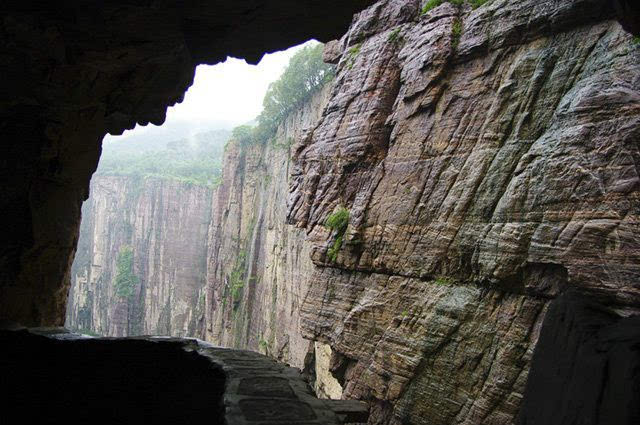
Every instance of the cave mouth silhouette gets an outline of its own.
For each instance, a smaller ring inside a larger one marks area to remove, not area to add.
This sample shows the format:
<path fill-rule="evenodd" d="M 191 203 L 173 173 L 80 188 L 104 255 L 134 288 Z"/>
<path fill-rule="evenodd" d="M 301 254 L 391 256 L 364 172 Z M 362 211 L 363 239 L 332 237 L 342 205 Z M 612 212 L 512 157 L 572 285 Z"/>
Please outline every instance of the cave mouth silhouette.
<path fill-rule="evenodd" d="M 6 101 L 0 107 L 0 137 L 7 142 L 0 145 L 0 171 L 2 175 L 0 213 L 8 224 L 3 230 L 3 244 L 0 248 L 0 323 L 34 327 L 63 325 L 71 262 L 77 242 L 81 203 L 87 198 L 90 178 L 97 166 L 103 137 L 107 133 L 117 135 L 137 124 L 163 124 L 168 107 L 182 101 L 187 88 L 192 84 L 196 65 L 220 63 L 228 56 L 246 59 L 250 63 L 257 63 L 264 54 L 312 39 L 327 42 L 342 36 L 356 13 L 374 2 L 370 0 L 341 1 L 337 0 L 298 2 L 294 0 L 213 2 L 203 0 L 154 2 L 131 0 L 116 0 L 109 2 L 84 2 L 73 0 L 61 3 L 9 2 L 4 6 L 0 42 L 3 59 L 3 78 L 0 82 L 0 97 Z"/>
<path fill-rule="evenodd" d="M 185 351 L 183 342 L 167 340 L 152 341 L 139 339 L 56 339 L 23 331 L 0 331 L 3 350 L 0 368 L 5 394 L 3 416 L 20 418 L 22 423 L 92 423 L 96 421 L 106 423 L 197 423 L 224 424 L 223 396 L 225 385 L 225 376 L 221 368 L 194 351 Z"/>

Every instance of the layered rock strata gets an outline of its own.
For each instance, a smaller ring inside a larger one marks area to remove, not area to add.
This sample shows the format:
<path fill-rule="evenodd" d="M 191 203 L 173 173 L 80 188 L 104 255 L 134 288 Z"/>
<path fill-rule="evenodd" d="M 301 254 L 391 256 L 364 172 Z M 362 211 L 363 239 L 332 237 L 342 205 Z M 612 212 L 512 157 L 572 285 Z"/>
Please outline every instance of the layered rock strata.
<path fill-rule="evenodd" d="M 635 386 L 616 399 L 616 390 L 636 381 L 637 335 L 632 329 L 640 310 L 640 229 L 639 222 L 640 48 L 615 19 L 614 1 L 491 1 L 478 8 L 446 2 L 422 14 L 419 1 L 381 1 L 356 16 L 347 35 L 327 46 L 325 58 L 337 63 L 337 77 L 329 88 L 287 121 L 272 144 L 227 147 L 223 182 L 214 197 L 208 238 L 205 337 L 216 344 L 258 350 L 296 366 L 317 364 L 316 381 L 324 395 L 366 400 L 371 408 L 370 424 L 535 423 L 581 417 L 580 405 L 601 406 L 584 413 L 600 424 L 616 418 L 634 424 Z M 330 215 L 349 213 L 346 229 L 325 226 Z M 599 380 L 586 382 L 578 377 L 592 367 Z M 628 366 L 606 367 L 618 359 Z"/>
<path fill-rule="evenodd" d="M 423 13 L 417 1 L 382 1 L 357 15 L 347 35 L 329 48 L 325 57 L 338 63 L 337 78 L 319 123 L 294 148 L 288 220 L 307 233 L 314 268 L 301 312 L 302 336 L 330 345 L 334 353 L 330 368 L 344 385 L 343 397 L 370 400 L 373 409 L 370 423 L 451 424 L 512 423 L 518 413 L 542 323 L 553 329 L 557 315 L 544 316 L 551 302 L 569 289 L 620 317 L 637 315 L 640 310 L 640 226 L 639 222 L 640 48 L 614 18 L 608 2 L 576 1 L 493 1 L 476 8 L 445 3 Z M 328 217 L 344 208 L 349 212 L 349 225 L 343 233 L 324 226 Z"/>
<path fill-rule="evenodd" d="M 72 267 L 72 285 L 68 302 L 66 326 L 72 329 L 111 336 L 123 336 L 147 334 L 182 336 L 195 336 L 201 334 L 204 327 L 204 288 L 206 276 L 207 235 L 211 213 L 212 189 L 168 180 L 138 178 L 129 176 L 95 176 L 92 181 L 90 199 L 83 205 L 83 217 L 77 254 Z M 116 281 L 119 270 L 118 262 L 125 250 L 130 250 L 132 257 L 129 273 L 133 277 L 130 288 L 119 290 Z"/>
<path fill-rule="evenodd" d="M 301 306 L 308 288 L 307 283 L 313 267 L 304 231 L 286 224 L 288 190 L 292 164 L 290 156 L 293 142 L 301 138 L 318 121 L 330 87 L 325 87 L 295 113 L 291 114 L 279 128 L 274 139 L 268 143 L 244 146 L 234 141 L 227 144 L 224 160 L 223 180 L 213 200 L 213 212 L 208 244 L 209 248 L 206 307 L 207 314 L 205 338 L 217 344 L 239 348 L 247 348 L 262 352 L 301 368 L 312 343 L 302 338 L 299 325 Z"/>

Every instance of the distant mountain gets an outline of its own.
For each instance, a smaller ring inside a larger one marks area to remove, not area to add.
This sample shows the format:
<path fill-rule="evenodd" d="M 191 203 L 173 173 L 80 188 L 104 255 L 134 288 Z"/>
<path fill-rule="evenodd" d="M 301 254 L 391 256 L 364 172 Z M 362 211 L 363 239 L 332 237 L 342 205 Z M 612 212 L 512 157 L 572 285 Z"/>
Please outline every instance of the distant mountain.
<path fill-rule="evenodd" d="M 143 132 L 123 138 L 113 138 L 104 142 L 102 155 L 96 173 L 98 175 L 112 175 L 162 178 L 176 180 L 199 185 L 214 186 L 219 183 L 221 172 L 224 147 L 231 134 L 230 130 L 218 129 L 177 138 L 171 138 L 173 133 L 165 134 L 161 137 Z"/>

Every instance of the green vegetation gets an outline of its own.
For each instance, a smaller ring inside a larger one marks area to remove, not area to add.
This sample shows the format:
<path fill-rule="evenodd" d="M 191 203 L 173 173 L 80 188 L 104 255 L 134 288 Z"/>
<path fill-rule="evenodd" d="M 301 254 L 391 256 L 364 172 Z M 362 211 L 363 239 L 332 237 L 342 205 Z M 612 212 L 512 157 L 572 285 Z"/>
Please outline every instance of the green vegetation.
<path fill-rule="evenodd" d="M 347 63 L 347 65 L 348 69 L 352 69 L 355 63 L 356 58 L 358 55 L 361 49 L 362 45 L 361 43 L 357 43 L 348 50 Z"/>
<path fill-rule="evenodd" d="M 137 140 L 124 140 L 111 142 L 103 146 L 103 151 L 96 174 L 101 175 L 132 176 L 143 178 L 151 177 L 179 181 L 189 184 L 213 187 L 218 185 L 221 181 L 223 147 L 229 136 L 229 131 L 215 131 L 196 135 L 189 139 L 184 139 L 166 143 L 139 143 L 140 148 L 136 150 Z"/>
<path fill-rule="evenodd" d="M 393 44 L 398 44 L 403 42 L 403 38 L 400 34 L 400 28 L 397 28 L 391 32 L 388 37 L 388 41 Z"/>
<path fill-rule="evenodd" d="M 423 6 L 421 10 L 421 15 L 424 15 L 431 10 L 439 6 L 445 2 L 448 2 L 458 7 L 462 5 L 467 1 L 471 5 L 474 10 L 480 7 L 491 0 L 428 0 Z"/>
<path fill-rule="evenodd" d="M 434 281 L 435 284 L 442 285 L 452 285 L 455 283 L 455 279 L 454 279 L 450 277 L 442 276 L 438 276 Z"/>
<path fill-rule="evenodd" d="M 427 13 L 431 10 L 441 5 L 444 1 L 445 0 L 428 0 L 423 6 L 421 10 L 421 15 L 423 15 Z"/>
<path fill-rule="evenodd" d="M 452 47 L 455 51 L 457 49 L 462 33 L 462 24 L 461 20 L 457 19 L 453 22 L 452 29 Z"/>
<path fill-rule="evenodd" d="M 315 93 L 334 77 L 334 69 L 332 65 L 326 64 L 322 61 L 323 44 L 315 43 L 304 47 L 294 55 L 280 78 L 276 81 L 271 83 L 263 100 L 263 110 L 258 119 L 258 123 L 256 127 L 246 126 L 236 127 L 232 133 L 232 139 L 238 142 L 243 147 L 258 143 L 267 143 L 275 135 L 277 128 L 288 115 L 303 105 Z"/>
<path fill-rule="evenodd" d="M 341 206 L 338 209 L 327 217 L 325 224 L 326 227 L 337 232 L 339 234 L 344 234 L 348 225 L 349 217 L 349 210 Z"/>
<path fill-rule="evenodd" d="M 338 253 L 341 248 L 343 241 L 343 235 L 339 235 L 335 240 L 331 247 L 329 249 L 327 253 L 328 256 L 331 261 L 334 262 L 336 261 Z"/>
<path fill-rule="evenodd" d="M 261 338 L 258 344 L 260 349 L 261 350 L 265 353 L 269 352 L 268 351 L 268 342 L 262 338 Z"/>
<path fill-rule="evenodd" d="M 473 9 L 476 9 L 480 7 L 490 1 L 491 0 L 470 0 L 470 4 L 472 5 Z"/>
<path fill-rule="evenodd" d="M 113 283 L 116 295 L 123 298 L 129 298 L 134 294 L 135 286 L 139 283 L 139 279 L 133 272 L 133 249 L 129 246 L 124 246 L 120 248 L 117 260 L 116 267 L 116 275 Z"/>
<path fill-rule="evenodd" d="M 229 276 L 229 281 L 231 292 L 231 298 L 235 309 L 237 305 L 240 301 L 242 296 L 242 292 L 244 287 L 244 280 L 246 257 L 247 255 L 245 250 L 240 250 L 236 258 L 236 262 L 233 269 Z"/>
<path fill-rule="evenodd" d="M 632 40 L 632 43 L 636 45 L 639 45 L 640 43 L 640 36 L 634 36 Z"/>
<path fill-rule="evenodd" d="M 336 236 L 336 238 L 326 254 L 332 262 L 336 261 L 339 250 L 340 251 L 343 241 L 344 235 L 347 229 L 350 215 L 349 210 L 341 206 L 337 210 L 328 216 L 325 222 L 326 227 L 334 232 Z"/>

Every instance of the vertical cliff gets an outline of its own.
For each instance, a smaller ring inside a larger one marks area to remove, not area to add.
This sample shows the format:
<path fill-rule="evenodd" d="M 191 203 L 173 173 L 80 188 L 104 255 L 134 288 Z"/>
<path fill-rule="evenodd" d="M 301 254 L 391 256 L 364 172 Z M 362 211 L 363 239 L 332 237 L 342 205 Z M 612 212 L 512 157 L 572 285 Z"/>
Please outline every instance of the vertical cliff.
<path fill-rule="evenodd" d="M 640 297 L 640 149 L 640 47 L 615 19 L 610 2 L 593 0 L 456 2 L 384 0 L 357 14 L 347 35 L 325 47 L 326 59 L 337 64 L 336 79 L 281 125 L 274 140 L 265 144 L 232 142 L 226 147 L 223 179 L 205 210 L 202 239 L 206 285 L 180 329 L 221 345 L 261 351 L 299 367 L 315 368 L 318 392 L 326 396 L 363 399 L 371 403 L 371 424 L 567 423 L 570 418 L 589 418 L 590 423 L 607 423 L 614 411 L 623 423 L 633 423 L 637 395 Z M 133 246 L 133 273 L 143 273 L 137 259 L 135 237 L 105 247 L 113 271 L 122 244 Z M 75 280 L 79 286 L 101 274 L 93 266 Z M 77 322 L 89 295 L 71 301 Z M 175 252 L 165 253 L 154 264 L 161 268 Z M 158 295 L 151 311 L 166 303 L 166 295 Z M 632 388 L 627 398 L 617 396 L 616 388 Z M 166 321 L 166 315 L 156 314 L 153 323 Z M 121 308 L 127 318 L 137 310 Z M 598 380 L 580 380 L 591 372 Z"/>
<path fill-rule="evenodd" d="M 213 212 L 208 244 L 209 248 L 206 307 L 207 315 L 206 338 L 217 344 L 260 351 L 301 368 L 311 342 L 303 339 L 299 331 L 300 310 L 307 288 L 308 277 L 313 267 L 304 231 L 286 224 L 287 203 L 292 162 L 291 151 L 294 141 L 302 138 L 317 121 L 322 111 L 328 92 L 325 87 L 299 110 L 291 115 L 279 126 L 275 139 L 267 143 L 242 144 L 236 141 L 229 142 L 225 150 L 223 179 L 213 199 Z"/>
<path fill-rule="evenodd" d="M 333 351 L 330 367 L 344 386 L 343 396 L 371 400 L 373 423 L 451 424 L 511 423 L 518 414 L 530 371 L 538 393 L 545 391 L 544 367 L 551 367 L 549 359 L 569 356 L 569 364 L 586 365 L 588 353 L 576 349 L 550 354 L 561 345 L 546 342 L 546 357 L 535 349 L 542 328 L 548 342 L 565 336 L 603 350 L 592 366 L 608 388 L 630 387 L 638 372 L 627 375 L 607 369 L 607 359 L 626 346 L 629 335 L 595 336 L 594 332 L 640 312 L 640 227 L 639 222 L 640 48 L 615 20 L 609 1 L 544 1 L 426 2 L 392 0 L 379 2 L 357 15 L 347 35 L 331 46 L 327 56 L 339 65 L 335 83 L 319 122 L 294 148 L 288 219 L 307 233 L 314 267 L 307 283 L 309 290 L 300 311 L 302 336 L 330 345 Z M 597 399 L 593 394 L 605 394 L 605 384 L 577 385 L 572 374 L 558 365 L 564 388 L 584 387 L 588 395 L 563 393 L 564 406 L 594 405 L 594 413 L 570 413 L 605 421 L 596 412 L 612 409 L 614 396 Z M 586 323 L 589 315 L 567 316 L 580 309 L 545 316 L 560 294 L 567 298 L 585 297 L 611 317 Z M 325 220 L 347 211 L 348 226 L 328 228 Z M 531 405 L 522 420 L 535 417 L 536 406 Z M 628 414 L 631 405 L 617 405 Z"/>
<path fill-rule="evenodd" d="M 211 211 L 211 188 L 168 180 L 122 176 L 94 176 L 90 189 L 90 196 L 83 206 L 83 216 L 77 253 L 72 269 L 72 282 L 67 311 L 67 327 L 112 336 L 155 334 L 182 336 L 201 335 L 204 321 L 204 289 L 206 271 L 207 233 Z"/>

